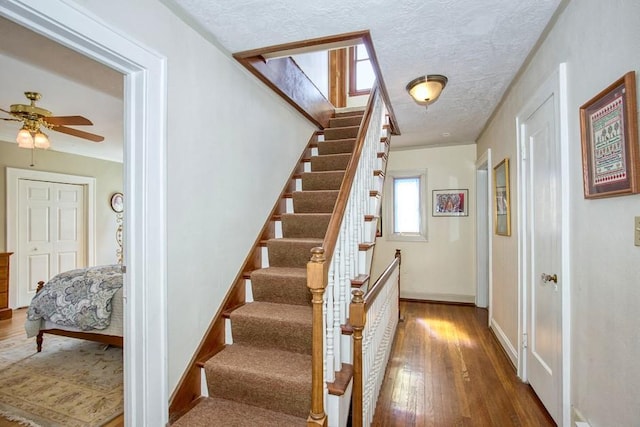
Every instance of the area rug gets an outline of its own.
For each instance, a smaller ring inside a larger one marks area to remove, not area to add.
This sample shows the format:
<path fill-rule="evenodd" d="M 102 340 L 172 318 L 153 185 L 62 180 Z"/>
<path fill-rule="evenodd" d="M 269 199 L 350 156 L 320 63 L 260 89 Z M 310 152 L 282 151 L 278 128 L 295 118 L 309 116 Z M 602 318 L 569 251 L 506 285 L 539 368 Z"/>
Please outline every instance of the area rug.
<path fill-rule="evenodd" d="M 53 427 L 100 426 L 111 420 L 123 412 L 123 366 L 122 349 L 82 340 L 45 335 L 42 353 L 37 353 L 35 347 L 35 339 L 27 339 L 20 336 L 0 341 L 0 415 L 9 420 L 15 420 L 29 426 Z"/>

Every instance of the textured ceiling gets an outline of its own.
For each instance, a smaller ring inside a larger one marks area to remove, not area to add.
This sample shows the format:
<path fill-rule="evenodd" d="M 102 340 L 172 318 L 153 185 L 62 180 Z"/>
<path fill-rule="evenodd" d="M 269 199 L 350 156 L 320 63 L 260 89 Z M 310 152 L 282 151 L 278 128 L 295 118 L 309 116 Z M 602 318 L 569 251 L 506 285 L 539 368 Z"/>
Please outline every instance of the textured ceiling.
<path fill-rule="evenodd" d="M 559 5 L 560 0 L 319 0 L 164 0 L 174 9 L 187 16 L 232 53 L 279 44 L 361 30 L 369 30 L 383 76 L 402 135 L 394 139 L 394 146 L 455 144 L 474 142 L 503 94 Z M 413 102 L 405 91 L 406 84 L 414 78 L 426 74 L 444 74 L 450 80 L 439 100 L 426 110 Z M 443 132 L 451 135 L 443 138 Z"/>
<path fill-rule="evenodd" d="M 559 5 L 561 0 L 327 0 L 323 1 L 311 0 L 161 0 L 177 13 L 187 17 L 231 53 L 278 44 L 356 31 L 369 30 L 383 76 L 402 135 L 394 138 L 393 147 L 421 145 L 449 145 L 475 141 L 502 95 Z M 12 43 L 0 43 L 0 106 L 6 109 L 12 103 L 26 103 L 23 92 L 27 90 L 41 91 L 44 95 L 39 105 L 59 115 L 84 115 L 96 124 L 85 130 L 106 136 L 101 145 L 53 132 L 49 134 L 56 150 L 120 161 L 122 157 L 123 78 L 120 74 L 0 17 L 0 38 Z M 439 100 L 426 111 L 411 100 L 404 89 L 408 81 L 425 74 L 445 74 L 450 80 Z M 17 130 L 16 123 L 0 121 L 0 139 L 12 141 Z"/>

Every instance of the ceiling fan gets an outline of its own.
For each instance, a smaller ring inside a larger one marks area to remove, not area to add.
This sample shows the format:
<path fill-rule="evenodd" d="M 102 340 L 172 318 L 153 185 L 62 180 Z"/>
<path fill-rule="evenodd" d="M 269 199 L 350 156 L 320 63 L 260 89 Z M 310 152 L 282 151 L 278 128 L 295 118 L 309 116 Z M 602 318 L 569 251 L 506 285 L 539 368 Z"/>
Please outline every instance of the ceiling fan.
<path fill-rule="evenodd" d="M 35 92 L 24 92 L 25 96 L 30 100 L 30 104 L 14 104 L 7 110 L 0 108 L 0 110 L 10 115 L 12 118 L 1 118 L 2 120 L 11 121 L 18 121 L 24 124 L 18 133 L 17 140 L 19 146 L 25 148 L 49 148 L 50 144 L 47 135 L 41 131 L 41 127 L 96 142 L 100 142 L 104 140 L 103 136 L 98 135 L 68 127 L 66 125 L 81 126 L 94 124 L 85 117 L 79 116 L 53 116 L 51 112 L 45 109 L 36 106 L 36 101 L 40 100 L 42 94 Z"/>

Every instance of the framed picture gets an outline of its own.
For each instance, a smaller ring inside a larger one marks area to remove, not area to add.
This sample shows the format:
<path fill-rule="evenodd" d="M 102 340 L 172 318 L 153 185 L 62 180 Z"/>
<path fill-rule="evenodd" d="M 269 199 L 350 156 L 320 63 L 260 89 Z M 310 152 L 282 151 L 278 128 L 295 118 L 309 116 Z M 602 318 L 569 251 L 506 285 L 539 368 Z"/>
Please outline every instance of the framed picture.
<path fill-rule="evenodd" d="M 110 200 L 110 205 L 113 211 L 117 213 L 119 213 L 123 212 L 123 194 L 119 192 L 115 192 L 112 196 Z"/>
<path fill-rule="evenodd" d="M 598 198 L 640 193 L 640 156 L 638 142 L 635 72 L 631 71 L 613 83 L 593 98 L 580 107 L 583 178 L 585 198 Z"/>
<path fill-rule="evenodd" d="M 433 190 L 433 201 L 432 199 L 433 210 L 432 214 L 434 217 L 439 216 L 468 216 L 468 189 L 454 189 L 452 190 Z"/>
<path fill-rule="evenodd" d="M 495 212 L 494 218 L 495 228 L 496 235 L 511 236 L 510 223 L 510 194 L 509 183 L 510 179 L 509 170 L 509 159 L 505 158 L 498 165 L 494 167 L 493 176 L 494 180 Z"/>

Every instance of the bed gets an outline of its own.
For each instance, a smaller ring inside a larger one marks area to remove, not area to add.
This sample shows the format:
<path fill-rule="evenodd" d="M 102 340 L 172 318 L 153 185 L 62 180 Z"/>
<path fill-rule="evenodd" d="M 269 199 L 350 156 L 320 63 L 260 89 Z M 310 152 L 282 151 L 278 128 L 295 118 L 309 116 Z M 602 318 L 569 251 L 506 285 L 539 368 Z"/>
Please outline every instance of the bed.
<path fill-rule="evenodd" d="M 28 309 L 25 327 L 28 337 L 36 337 L 37 351 L 41 353 L 44 333 L 83 339 L 121 347 L 123 343 L 123 311 L 122 268 L 119 264 L 78 269 L 61 273 L 50 279 L 47 283 L 38 282 L 38 289 Z"/>

